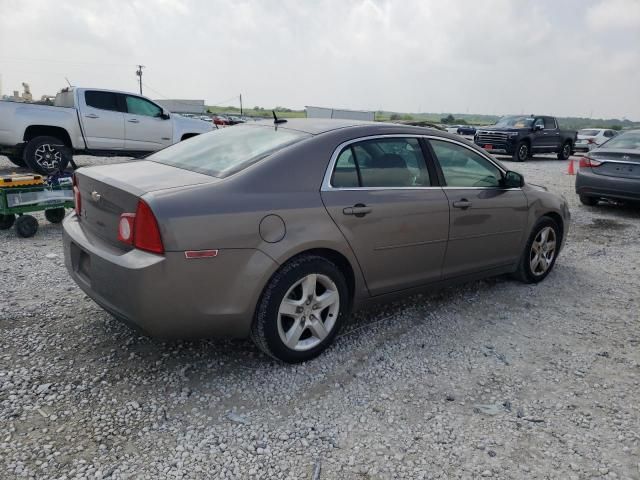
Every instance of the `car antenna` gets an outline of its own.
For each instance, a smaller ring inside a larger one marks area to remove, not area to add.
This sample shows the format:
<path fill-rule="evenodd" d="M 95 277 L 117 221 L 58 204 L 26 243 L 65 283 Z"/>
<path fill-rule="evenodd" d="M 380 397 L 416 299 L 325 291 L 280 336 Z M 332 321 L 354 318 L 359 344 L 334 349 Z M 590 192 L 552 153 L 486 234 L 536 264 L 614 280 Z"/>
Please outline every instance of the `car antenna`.
<path fill-rule="evenodd" d="M 278 119 L 278 117 L 276 115 L 275 110 L 272 110 L 272 112 L 274 119 L 274 124 L 286 123 L 288 121 L 285 119 Z"/>

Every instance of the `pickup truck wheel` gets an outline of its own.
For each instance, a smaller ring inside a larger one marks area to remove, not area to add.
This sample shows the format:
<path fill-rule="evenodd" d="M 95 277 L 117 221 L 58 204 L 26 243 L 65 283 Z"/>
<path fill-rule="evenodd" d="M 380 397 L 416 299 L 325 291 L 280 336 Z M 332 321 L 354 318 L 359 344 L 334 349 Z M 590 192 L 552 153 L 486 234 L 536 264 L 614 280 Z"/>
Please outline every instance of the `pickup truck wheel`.
<path fill-rule="evenodd" d="M 566 160 L 571 156 L 571 152 L 572 148 L 571 142 L 565 142 L 562 147 L 561 151 L 559 152 L 557 156 L 559 160 Z"/>
<path fill-rule="evenodd" d="M 529 146 L 527 142 L 521 141 L 517 145 L 515 150 L 513 154 L 513 161 L 523 162 L 528 159 L 530 154 L 529 150 Z"/>
<path fill-rule="evenodd" d="M 24 159 L 28 167 L 35 172 L 43 175 L 47 175 L 62 171 L 67 167 L 71 156 L 69 149 L 64 145 L 62 141 L 54 137 L 46 136 L 38 136 L 29 141 L 25 148 L 24 155 Z"/>

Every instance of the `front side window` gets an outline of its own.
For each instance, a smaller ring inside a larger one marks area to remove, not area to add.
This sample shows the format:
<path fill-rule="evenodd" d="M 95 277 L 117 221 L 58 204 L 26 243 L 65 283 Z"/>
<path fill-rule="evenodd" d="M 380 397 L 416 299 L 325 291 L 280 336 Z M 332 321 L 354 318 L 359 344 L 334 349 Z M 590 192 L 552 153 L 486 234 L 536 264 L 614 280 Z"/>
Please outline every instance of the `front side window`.
<path fill-rule="evenodd" d="M 441 168 L 446 182 L 446 186 L 453 187 L 498 187 L 501 185 L 502 177 L 501 171 L 489 161 L 480 155 L 463 146 L 445 141 L 435 140 L 430 140 L 431 144 Z"/>
<path fill-rule="evenodd" d="M 418 138 L 382 138 L 373 140 L 367 140 L 355 143 L 348 146 L 340 152 L 332 176 L 331 185 L 336 188 L 352 188 L 356 187 L 365 188 L 423 187 L 431 185 L 429 176 Z"/>
<path fill-rule="evenodd" d="M 239 125 L 232 128 L 220 129 L 191 138 L 173 145 L 151 155 L 147 159 L 156 162 L 221 178 L 226 177 L 243 169 L 290 145 L 311 137 L 311 135 L 300 131 L 257 125 Z"/>
<path fill-rule="evenodd" d="M 118 102 L 117 94 L 112 92 L 96 91 L 85 91 L 85 102 L 87 106 L 103 110 L 116 111 L 121 111 Z"/>
<path fill-rule="evenodd" d="M 126 101 L 127 112 L 130 114 L 153 117 L 159 117 L 162 113 L 162 109 L 158 106 L 147 100 L 139 97 L 127 96 Z"/>
<path fill-rule="evenodd" d="M 544 128 L 544 122 L 542 118 L 539 118 L 535 120 L 534 124 L 534 128 L 540 126 Z"/>

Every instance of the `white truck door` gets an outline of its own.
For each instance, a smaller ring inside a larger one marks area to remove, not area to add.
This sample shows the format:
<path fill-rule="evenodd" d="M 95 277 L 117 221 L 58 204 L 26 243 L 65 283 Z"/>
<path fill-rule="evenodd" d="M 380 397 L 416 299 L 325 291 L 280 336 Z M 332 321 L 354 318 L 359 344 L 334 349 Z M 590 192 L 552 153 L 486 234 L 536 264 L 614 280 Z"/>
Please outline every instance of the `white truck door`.
<path fill-rule="evenodd" d="M 88 148 L 93 149 L 116 150 L 124 149 L 125 141 L 124 116 L 122 112 L 122 107 L 117 94 L 113 92 L 94 90 L 86 90 L 78 92 L 77 105 Z"/>
<path fill-rule="evenodd" d="M 125 147 L 127 150 L 144 151 L 155 151 L 172 144 L 173 124 L 171 120 L 162 116 L 163 112 L 162 108 L 154 103 L 142 97 L 126 94 L 125 101 L 126 110 L 124 114 L 125 122 Z"/>

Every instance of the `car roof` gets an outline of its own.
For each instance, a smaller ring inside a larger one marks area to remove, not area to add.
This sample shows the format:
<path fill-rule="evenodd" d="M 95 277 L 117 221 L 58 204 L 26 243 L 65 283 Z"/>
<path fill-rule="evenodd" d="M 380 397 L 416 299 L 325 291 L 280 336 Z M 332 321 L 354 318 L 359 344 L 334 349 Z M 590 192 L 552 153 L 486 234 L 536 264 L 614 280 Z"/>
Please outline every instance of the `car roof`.
<path fill-rule="evenodd" d="M 278 128 L 300 131 L 306 133 L 313 135 L 317 135 L 341 129 L 347 129 L 354 128 L 371 130 L 371 134 L 375 134 L 382 130 L 387 131 L 394 130 L 390 133 L 413 133 L 417 134 L 424 133 L 425 128 L 433 132 L 446 133 L 438 129 L 430 127 L 414 126 L 396 123 L 367 121 L 336 119 L 296 118 L 292 118 L 278 124 Z M 253 123 L 253 125 L 274 126 L 274 120 L 260 120 Z"/>

